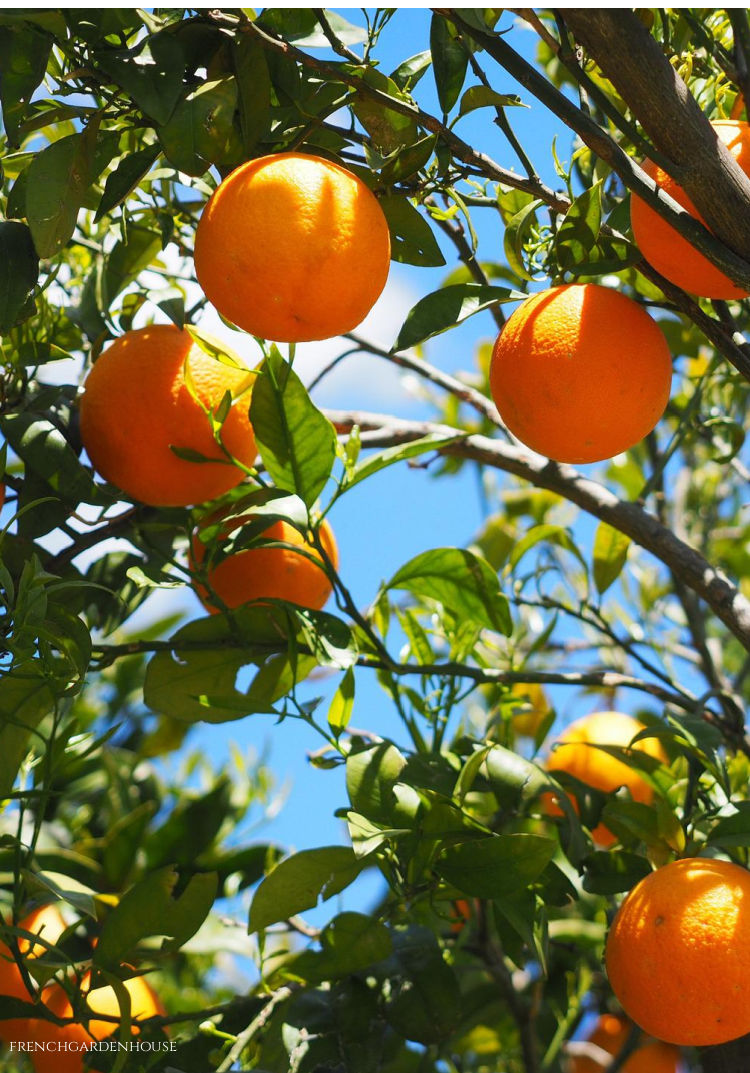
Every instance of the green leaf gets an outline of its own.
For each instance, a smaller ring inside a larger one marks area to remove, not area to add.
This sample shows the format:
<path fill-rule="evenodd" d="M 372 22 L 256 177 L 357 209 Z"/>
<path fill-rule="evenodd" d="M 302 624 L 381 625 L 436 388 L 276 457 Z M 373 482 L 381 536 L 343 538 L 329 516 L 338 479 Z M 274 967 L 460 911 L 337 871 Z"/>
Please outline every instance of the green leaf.
<path fill-rule="evenodd" d="M 29 103 L 36 88 L 43 80 L 53 40 L 50 34 L 32 25 L 26 24 L 18 27 L 4 29 L 0 36 L 0 101 L 3 123 L 10 145 L 14 147 L 17 143 L 18 128 L 24 117 Z"/>
<path fill-rule="evenodd" d="M 436 135 L 429 135 L 417 140 L 414 144 L 398 151 L 382 168 L 380 172 L 380 180 L 384 183 L 390 185 L 404 180 L 411 177 L 425 166 L 433 154 L 436 143 Z"/>
<path fill-rule="evenodd" d="M 202 176 L 213 164 L 239 164 L 242 153 L 238 135 L 233 123 L 238 101 L 237 85 L 233 77 L 221 80 L 204 82 L 177 106 L 170 120 L 159 128 L 158 135 L 166 157 L 178 170 L 192 176 Z"/>
<path fill-rule="evenodd" d="M 332 424 L 314 405 L 299 377 L 282 357 L 277 348 L 273 347 L 269 356 L 263 363 L 259 377 L 252 391 L 250 417 L 261 458 L 273 481 L 279 487 L 296 493 L 311 508 L 328 481 L 336 456 L 336 434 Z"/>
<path fill-rule="evenodd" d="M 78 214 L 94 176 L 94 141 L 90 134 L 92 127 L 82 133 L 69 135 L 46 147 L 32 159 L 27 171 L 26 190 L 26 213 L 37 253 L 43 258 L 52 257 L 66 244 L 73 234 Z"/>
<path fill-rule="evenodd" d="M 488 779 L 501 807 L 506 808 L 518 808 L 521 802 L 537 795 L 549 784 L 549 779 L 541 769 L 515 752 L 502 746 L 494 745 L 487 754 L 485 762 Z"/>
<path fill-rule="evenodd" d="M 453 327 L 479 312 L 501 303 L 526 297 L 511 289 L 472 283 L 449 285 L 424 297 L 410 310 L 392 350 L 401 352 Z"/>
<path fill-rule="evenodd" d="M 617 850 L 597 851 L 587 857 L 584 867 L 583 889 L 589 893 L 610 896 L 631 890 L 638 882 L 652 871 L 650 864 L 642 855 Z"/>
<path fill-rule="evenodd" d="M 446 849 L 435 867 L 436 873 L 463 893 L 470 896 L 495 899 L 514 894 L 537 879 L 550 862 L 557 848 L 557 840 L 527 833 L 513 833 L 459 844 Z"/>
<path fill-rule="evenodd" d="M 305 8 L 278 7 L 264 10 L 259 22 L 261 28 L 274 30 L 287 40 L 305 48 L 330 48 L 330 43 L 318 21 L 313 10 Z M 324 9 L 324 13 L 331 28 L 339 40 L 346 45 L 353 45 L 365 42 L 369 35 L 364 27 L 355 26 L 333 10 Z"/>
<path fill-rule="evenodd" d="M 54 710 L 54 696 L 43 674 L 41 666 L 34 665 L 31 669 L 7 673 L 0 681 L 0 800 L 11 793 L 19 769 L 30 747 L 33 733 L 45 716 Z"/>
<path fill-rule="evenodd" d="M 575 198 L 558 230 L 555 241 L 555 248 L 559 264 L 564 268 L 570 269 L 584 261 L 596 244 L 601 226 L 602 216 L 602 179 Z"/>
<path fill-rule="evenodd" d="M 217 876 L 213 873 L 194 874 L 178 897 L 173 896 L 179 876 L 171 865 L 155 872 L 151 872 L 127 892 L 106 917 L 93 956 L 93 963 L 98 967 L 118 969 L 144 938 L 160 936 L 164 937 L 161 947 L 164 951 L 176 951 L 195 934 L 212 909 L 218 887 Z"/>
<path fill-rule="evenodd" d="M 172 637 L 170 650 L 155 654 L 147 666 L 144 684 L 144 700 L 151 709 L 182 721 L 225 722 L 250 714 L 275 711 L 274 705 L 317 664 L 314 658 L 301 656 L 293 663 L 287 652 L 278 650 L 284 643 L 285 613 L 270 605 L 250 605 L 234 610 L 231 621 L 225 615 L 214 615 L 196 620 L 183 627 Z M 259 670 L 244 693 L 237 689 L 235 683 L 240 670 L 249 665 Z"/>
<path fill-rule="evenodd" d="M 407 91 L 411 90 L 423 76 L 431 65 L 432 59 L 430 51 L 425 50 L 403 61 L 392 73 L 390 77 L 395 82 L 399 89 Z"/>
<path fill-rule="evenodd" d="M 0 335 L 6 334 L 13 327 L 27 302 L 38 280 L 39 262 L 29 228 L 19 221 L 9 220 L 0 222 Z"/>
<path fill-rule="evenodd" d="M 477 109 L 485 107 L 503 108 L 517 106 L 526 107 L 519 96 L 515 94 L 501 94 L 487 86 L 477 85 L 467 89 L 462 96 L 459 111 L 459 116 L 463 116 Z"/>
<path fill-rule="evenodd" d="M 509 559 L 509 566 L 512 571 L 516 567 L 527 552 L 541 543 L 556 545 L 572 553 L 587 573 L 587 565 L 569 530 L 564 527 L 548 523 L 532 527 L 514 547 Z"/>
<path fill-rule="evenodd" d="M 603 522 L 597 527 L 594 541 L 593 554 L 593 576 L 598 593 L 602 596 L 619 576 L 625 565 L 631 541 L 625 534 Z"/>
<path fill-rule="evenodd" d="M 510 636 L 512 626 L 507 599 L 500 591 L 497 576 L 484 560 L 465 549 L 453 548 L 439 548 L 422 553 L 400 568 L 385 588 L 406 589 L 417 596 L 438 601 L 449 611 L 461 619 L 467 619 L 482 626 Z"/>
<path fill-rule="evenodd" d="M 148 173 L 159 154 L 159 145 L 152 145 L 123 157 L 117 166 L 108 176 L 105 185 L 103 194 L 95 216 L 95 222 L 122 202 L 126 200 Z"/>
<path fill-rule="evenodd" d="M 382 102 L 364 93 L 357 96 L 353 109 L 357 118 L 370 136 L 375 148 L 383 154 L 389 154 L 412 145 L 419 139 L 419 129 L 416 116 L 407 115 L 388 107 Z M 368 66 L 362 73 L 363 82 L 402 103 L 410 103 L 394 81 L 375 68 Z"/>
<path fill-rule="evenodd" d="M 526 268 L 524 260 L 524 246 L 529 237 L 531 229 L 536 225 L 536 210 L 543 204 L 541 200 L 535 198 L 524 205 L 508 220 L 504 236 L 504 252 L 509 265 L 515 274 L 521 279 L 531 282 L 533 278 Z"/>
<path fill-rule="evenodd" d="M 271 100 L 271 82 L 265 50 L 260 42 L 247 33 L 232 37 L 232 56 L 238 91 L 238 99 L 243 146 L 247 155 L 252 152 L 267 129 L 270 116 Z"/>
<path fill-rule="evenodd" d="M 412 926 L 407 929 L 397 928 L 392 931 L 394 953 L 384 962 L 382 971 L 388 981 L 388 986 L 384 1009 L 386 1020 L 403 1038 L 425 1044 L 436 1043 L 452 1034 L 461 1016 L 461 994 L 455 974 L 443 957 L 434 934 L 426 927 Z"/>
<path fill-rule="evenodd" d="M 357 465 L 346 480 L 346 489 L 350 488 L 380 471 L 392 465 L 429 452 L 436 451 L 463 438 L 464 433 L 458 433 L 454 436 L 441 436 L 432 434 L 406 444 L 397 445 L 372 455 Z"/>
<path fill-rule="evenodd" d="M 380 198 L 379 202 L 388 222 L 392 246 L 391 253 L 392 259 L 400 263 L 412 264 L 424 267 L 439 267 L 445 264 L 445 259 L 428 222 L 407 198 L 393 195 Z"/>
<path fill-rule="evenodd" d="M 348 725 L 351 717 L 355 694 L 355 680 L 353 671 L 350 667 L 345 673 L 339 686 L 330 704 L 327 719 L 328 724 L 336 739 Z"/>
<path fill-rule="evenodd" d="M 449 113 L 456 103 L 464 83 L 469 59 L 468 47 L 463 45 L 455 30 L 443 16 L 435 14 L 431 18 L 430 33 L 430 46 L 434 75 L 441 109 L 444 114 Z"/>
<path fill-rule="evenodd" d="M 125 91 L 145 114 L 162 125 L 169 120 L 183 92 L 183 77 L 185 69 L 185 58 L 181 45 L 173 33 L 163 32 L 148 37 L 132 50 L 97 49 L 93 55 L 96 64 Z"/>
<path fill-rule="evenodd" d="M 730 815 L 722 816 L 710 831 L 708 839 L 709 844 L 721 846 L 727 848 L 750 846 L 750 801 L 739 801 L 733 804 L 737 811 Z"/>
<path fill-rule="evenodd" d="M 388 929 L 372 917 L 355 912 L 342 912 L 325 927 L 320 936 L 321 952 L 306 951 L 293 961 L 292 972 L 310 984 L 352 975 L 360 972 L 389 956 L 392 950 L 392 940 Z"/>
<path fill-rule="evenodd" d="M 371 821 L 388 824 L 392 822 L 397 801 L 393 791 L 407 761 L 391 742 L 382 742 L 361 751 L 349 753 L 346 763 L 346 782 L 348 795 L 354 810 Z"/>
<path fill-rule="evenodd" d="M 301 851 L 282 861 L 267 875 L 258 888 L 251 904 L 249 926 L 251 932 L 259 931 L 281 921 L 315 907 L 321 899 L 324 901 L 344 890 L 357 876 L 364 866 L 364 862 L 357 859 L 351 847 L 330 846 Z"/>

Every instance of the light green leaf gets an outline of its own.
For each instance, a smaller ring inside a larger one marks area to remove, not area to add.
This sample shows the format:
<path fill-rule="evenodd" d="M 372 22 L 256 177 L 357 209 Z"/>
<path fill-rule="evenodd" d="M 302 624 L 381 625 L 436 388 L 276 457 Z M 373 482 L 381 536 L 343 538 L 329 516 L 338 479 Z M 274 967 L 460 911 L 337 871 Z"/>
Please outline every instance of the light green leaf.
<path fill-rule="evenodd" d="M 327 900 L 347 887 L 357 876 L 364 866 L 364 862 L 357 859 L 351 847 L 329 846 L 302 851 L 282 861 L 267 875 L 258 888 L 251 904 L 249 926 L 251 932 L 262 930 L 276 923 L 315 907 L 320 899 Z"/>
<path fill-rule="evenodd" d="M 517 106 L 526 107 L 519 96 L 515 94 L 501 94 L 487 86 L 477 85 L 467 89 L 462 96 L 459 111 L 459 116 L 463 116 L 477 109 L 488 107 L 500 108 Z"/>
<path fill-rule="evenodd" d="M 219 163 L 239 164 L 242 154 L 239 137 L 234 125 L 238 97 L 236 81 L 232 78 L 204 82 L 177 106 L 169 121 L 159 128 L 159 138 L 166 157 L 177 169 L 189 175 L 198 177 L 204 174 L 211 165 Z"/>
<path fill-rule="evenodd" d="M 593 556 L 593 576 L 596 587 L 601 596 L 608 589 L 619 576 L 625 565 L 631 541 L 629 537 L 602 521 L 597 528 L 594 541 Z"/>

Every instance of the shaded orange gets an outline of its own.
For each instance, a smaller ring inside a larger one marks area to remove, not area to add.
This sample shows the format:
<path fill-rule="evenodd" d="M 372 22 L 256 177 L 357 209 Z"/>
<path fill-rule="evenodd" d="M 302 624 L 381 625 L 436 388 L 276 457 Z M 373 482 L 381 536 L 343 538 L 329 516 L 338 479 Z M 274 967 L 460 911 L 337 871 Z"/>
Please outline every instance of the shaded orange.
<path fill-rule="evenodd" d="M 551 712 L 551 706 L 541 684 L 537 683 L 517 683 L 512 686 L 511 691 L 512 696 L 518 700 L 518 709 L 511 717 L 511 724 L 516 734 L 531 738 L 535 737 L 544 719 Z"/>
<path fill-rule="evenodd" d="M 675 1046 L 659 1041 L 651 1041 L 639 1046 L 631 1054 L 621 1067 L 621 1073 L 679 1073 L 680 1053 Z M 627 1041 L 632 1027 L 626 1019 L 609 1014 L 603 1014 L 587 1040 L 611 1056 L 619 1055 Z M 570 1062 L 569 1073 L 605 1073 L 606 1067 L 586 1056 L 573 1056 Z"/>
<path fill-rule="evenodd" d="M 610 793 L 622 786 L 627 787 L 634 801 L 649 804 L 653 798 L 653 791 L 637 769 L 597 748 L 595 745 L 627 747 L 635 736 L 644 729 L 644 724 L 624 713 L 608 711 L 587 715 L 571 723 L 560 736 L 546 763 L 547 771 L 564 771 L 597 790 Z M 665 762 L 666 756 L 657 738 L 648 738 L 637 742 L 632 748 Z M 591 832 L 596 844 L 605 847 L 614 843 L 617 839 L 602 823 Z M 554 799 L 549 798 L 546 805 L 551 815 L 560 815 L 560 809 Z"/>
<path fill-rule="evenodd" d="M 713 1046 L 750 1033 L 750 873 L 737 865 L 721 860 L 692 858 L 674 861 L 642 879 L 625 898 L 609 931 L 606 948 L 606 965 L 610 983 L 623 1009 L 645 1032 L 680 1046 Z"/>
<path fill-rule="evenodd" d="M 59 1026 L 43 1021 L 38 1022 L 34 1041 L 61 1046 L 60 1050 L 35 1051 L 32 1055 L 36 1073 L 79 1073 L 83 1070 L 87 1044 L 107 1039 L 119 1029 L 116 1023 L 91 1018 L 87 1027 L 80 1023 Z M 138 1033 L 137 1022 L 166 1012 L 158 997 L 144 978 L 140 976 L 123 981 L 130 998 L 131 1031 L 134 1035 Z M 89 991 L 91 976 L 89 972 L 82 978 L 81 991 L 87 994 L 88 1005 L 94 1012 L 105 1016 L 120 1017 L 120 1007 L 116 991 L 109 985 Z M 51 1012 L 62 1018 L 73 1017 L 73 1008 L 64 989 L 57 983 L 51 985 L 46 994 L 45 1003 Z M 63 1050 L 66 1043 L 77 1050 Z M 90 1068 L 96 1069 L 96 1062 L 94 1058 Z"/>
<path fill-rule="evenodd" d="M 322 566 L 322 559 L 316 548 L 304 539 L 297 529 L 285 521 L 277 521 L 260 534 L 259 539 L 287 544 L 292 547 L 270 546 L 249 547 L 229 555 L 214 566 L 209 566 L 206 577 L 210 587 L 227 607 L 234 608 L 256 600 L 279 599 L 317 610 L 323 607 L 332 592 L 332 585 Z M 319 530 L 321 542 L 334 567 L 338 565 L 338 552 L 333 534 L 327 522 L 323 521 Z M 203 563 L 210 549 L 195 535 L 192 544 L 191 569 Z M 220 533 L 219 542 L 250 520 L 251 516 L 240 516 L 231 520 Z M 212 604 L 210 595 L 202 585 L 196 584 L 196 592 L 206 608 L 214 614 L 220 608 Z"/>
<path fill-rule="evenodd" d="M 57 907 L 53 904 L 48 904 L 30 913 L 18 922 L 18 927 L 41 937 L 49 944 L 55 944 L 65 930 L 66 925 Z M 26 986 L 18 966 L 9 947 L 0 941 L 0 996 L 14 998 L 28 1002 L 34 1002 L 34 996 Z M 25 1041 L 31 1038 L 31 1019 L 24 1018 L 0 1020 L 0 1039 L 7 1041 Z M 31 948 L 29 940 L 19 937 L 18 942 L 19 952 L 25 960 L 31 960 L 41 956 L 47 949 L 43 943 L 35 943 Z"/>
<path fill-rule="evenodd" d="M 136 500 L 156 506 L 185 506 L 216 498 L 243 480 L 243 470 L 230 462 L 215 439 L 205 408 L 216 409 L 228 390 L 235 400 L 221 428 L 221 440 L 230 454 L 249 467 L 255 461 L 256 449 L 248 414 L 252 373 L 235 357 L 239 368 L 215 359 L 199 347 L 188 332 L 171 325 L 155 325 L 125 333 L 100 355 L 87 377 L 80 407 L 81 437 L 92 464 L 101 475 Z M 206 462 L 181 459 L 170 447 L 186 448 L 214 461 Z"/>
<path fill-rule="evenodd" d="M 390 240 L 387 222 L 376 197 L 358 177 L 337 164 L 312 155 L 290 152 L 253 159 L 233 171 L 214 192 L 201 217 L 195 238 L 195 272 L 206 295 L 221 314 L 253 335 L 282 342 L 327 339 L 354 329 L 370 311 L 386 283 L 390 259 Z"/>
<path fill-rule="evenodd" d="M 631 222 L 634 238 L 645 259 L 672 283 L 695 295 L 718 299 L 741 299 L 749 292 L 736 286 L 725 274 L 698 251 L 656 212 L 634 193 L 631 197 Z M 750 128 L 745 121 L 731 119 L 712 122 L 719 139 L 730 151 L 744 172 L 750 176 Z M 672 177 L 651 161 L 645 161 L 642 167 L 660 188 L 702 223 L 707 224 L 687 194 Z"/>
<path fill-rule="evenodd" d="M 635 445 L 656 426 L 668 402 L 671 382 L 671 358 L 666 339 L 655 321 L 635 302 L 619 292 L 593 284 L 571 284 L 554 287 L 529 297 L 512 314 L 495 342 L 490 369 L 490 391 L 501 416 L 512 433 L 532 449 L 559 462 L 586 463 L 607 459 Z"/>

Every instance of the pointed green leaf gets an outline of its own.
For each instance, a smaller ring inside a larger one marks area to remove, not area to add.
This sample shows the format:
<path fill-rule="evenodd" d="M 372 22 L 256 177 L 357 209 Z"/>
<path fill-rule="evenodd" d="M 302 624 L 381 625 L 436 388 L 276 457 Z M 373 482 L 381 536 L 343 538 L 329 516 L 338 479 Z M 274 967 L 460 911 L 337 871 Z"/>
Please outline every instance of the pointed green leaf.
<path fill-rule="evenodd" d="M 75 229 L 77 216 L 94 176 L 94 142 L 87 132 L 70 135 L 50 144 L 33 158 L 27 172 L 25 205 L 27 217 L 38 256 L 45 258 L 54 256 L 70 239 Z"/>
<path fill-rule="evenodd" d="M 619 576 L 625 565 L 631 541 L 629 537 L 602 521 L 597 528 L 594 541 L 593 556 L 593 577 L 598 591 L 602 596 Z"/>
<path fill-rule="evenodd" d="M 9 220 L 0 222 L 0 335 L 6 334 L 16 322 L 38 280 L 39 260 L 34 246 L 29 228 L 19 221 Z"/>
<path fill-rule="evenodd" d="M 357 876 L 364 866 L 364 862 L 357 859 L 352 849 L 344 846 L 328 846 L 302 851 L 282 861 L 267 875 L 258 888 L 251 904 L 249 926 L 251 932 L 262 930 L 276 923 L 315 907 L 321 899 L 325 901 L 347 887 Z"/>
<path fill-rule="evenodd" d="M 411 203 L 407 197 L 393 196 L 382 197 L 379 201 L 389 226 L 392 247 L 391 252 L 392 259 L 400 263 L 412 264 L 424 267 L 438 267 L 445 264 L 445 260 L 430 225 L 425 218 Z"/>
<path fill-rule="evenodd" d="M 526 296 L 510 289 L 473 283 L 450 285 L 428 295 L 417 303 L 408 314 L 393 347 L 394 351 L 405 350 L 453 327 L 479 312 L 497 304 L 520 299 Z"/>
<path fill-rule="evenodd" d="M 441 108 L 444 114 L 449 113 L 456 103 L 464 83 L 469 59 L 469 46 L 463 44 L 450 24 L 442 15 L 434 14 L 431 19 L 430 32 L 430 47 L 435 81 Z"/>

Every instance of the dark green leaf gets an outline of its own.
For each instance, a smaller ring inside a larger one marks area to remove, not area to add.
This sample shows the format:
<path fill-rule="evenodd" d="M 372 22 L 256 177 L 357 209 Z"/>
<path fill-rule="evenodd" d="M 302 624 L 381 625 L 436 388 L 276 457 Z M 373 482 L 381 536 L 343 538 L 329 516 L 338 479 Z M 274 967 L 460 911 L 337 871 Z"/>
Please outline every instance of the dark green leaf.
<path fill-rule="evenodd" d="M 737 811 L 732 814 L 721 817 L 711 830 L 708 840 L 711 845 L 718 845 L 728 848 L 750 846 L 750 801 L 740 801 L 735 803 Z"/>
<path fill-rule="evenodd" d="M 504 236 L 504 252 L 509 265 L 516 275 L 521 279 L 529 281 L 533 278 L 526 268 L 524 260 L 524 246 L 528 239 L 531 231 L 536 225 L 536 212 L 542 203 L 540 199 L 534 199 L 525 204 L 508 220 Z"/>
<path fill-rule="evenodd" d="M 251 153 L 266 130 L 269 121 L 271 102 L 271 81 L 265 51 L 261 43 L 248 34 L 233 37 L 232 50 L 234 69 L 237 83 L 240 118 L 243 146 L 246 153 Z"/>
<path fill-rule="evenodd" d="M 402 62 L 392 73 L 390 77 L 395 82 L 399 89 L 408 91 L 412 89 L 426 72 L 431 65 L 432 59 L 430 51 L 426 50 L 415 55 Z"/>
<path fill-rule="evenodd" d="M 10 220 L 0 222 L 0 335 L 6 334 L 14 326 L 38 280 L 39 262 L 29 228 L 21 222 Z"/>
<path fill-rule="evenodd" d="M 179 879 L 176 872 L 171 866 L 150 873 L 126 893 L 105 919 L 93 957 L 94 964 L 106 968 L 118 968 L 144 938 L 163 936 L 162 949 L 166 951 L 177 950 L 195 934 L 212 908 L 218 886 L 216 874 L 204 873 L 194 875 L 177 898 L 173 893 Z"/>
<path fill-rule="evenodd" d="M 251 905 L 249 926 L 251 931 L 258 931 L 276 923 L 315 907 L 320 899 L 324 901 L 337 894 L 350 884 L 364 867 L 364 863 L 356 858 L 351 848 L 342 846 L 330 846 L 302 851 L 280 862 L 264 879 L 256 892 Z"/>
<path fill-rule="evenodd" d="M 350 753 L 346 763 L 346 777 L 347 791 L 354 810 L 369 820 L 388 824 L 392 822 L 396 803 L 393 787 L 398 782 L 406 761 L 397 748 L 389 742 L 383 742 L 364 750 Z"/>
<path fill-rule="evenodd" d="M 496 744 L 488 751 L 485 762 L 488 779 L 501 807 L 506 808 L 517 808 L 521 802 L 537 795 L 549 784 L 548 777 L 541 769 L 515 752 Z"/>
<path fill-rule="evenodd" d="M 516 893 L 536 880 L 551 861 L 557 847 L 557 840 L 527 833 L 514 833 L 463 843 L 447 848 L 434 869 L 446 881 L 466 895 L 483 898 L 497 899 Z"/>
<path fill-rule="evenodd" d="M 242 155 L 239 137 L 234 125 L 234 117 L 237 106 L 237 84 L 233 78 L 203 83 L 178 105 L 169 121 L 159 128 L 159 138 L 166 157 L 177 169 L 191 176 L 202 176 L 212 164 L 237 165 Z"/>
<path fill-rule="evenodd" d="M 440 548 L 421 553 L 402 567 L 386 585 L 386 589 L 406 589 L 417 596 L 438 601 L 454 615 L 507 635 L 511 634 L 512 626 L 506 597 L 500 592 L 497 576 L 487 563 L 466 549 L 452 548 Z"/>
<path fill-rule="evenodd" d="M 111 172 L 106 181 L 102 198 L 95 217 L 97 221 L 126 199 L 134 190 L 149 171 L 159 154 L 159 145 L 153 145 L 123 157 L 117 167 Z"/>
<path fill-rule="evenodd" d="M 558 261 L 562 267 L 570 269 L 582 262 L 595 245 L 601 228 L 602 212 L 602 181 L 600 180 L 577 197 L 569 209 L 557 232 L 555 245 Z"/>
<path fill-rule="evenodd" d="M 468 47 L 464 46 L 453 28 L 442 15 L 434 14 L 431 19 L 430 34 L 430 46 L 433 68 L 440 106 L 444 114 L 449 113 L 456 103 L 464 83 L 469 57 Z"/>
<path fill-rule="evenodd" d="M 391 237 L 392 251 L 392 259 L 400 263 L 412 264 L 424 267 L 439 267 L 446 263 L 436 239 L 428 222 L 406 197 L 387 196 L 379 199 L 388 223 Z"/>
<path fill-rule="evenodd" d="M 18 126 L 23 119 L 28 105 L 34 92 L 43 79 L 53 40 L 48 32 L 28 24 L 0 32 L 0 100 L 3 122 L 9 143 L 14 147 L 17 143 Z"/>
<path fill-rule="evenodd" d="M 172 33 L 163 32 L 148 37 L 133 50 L 116 50 L 98 49 L 94 55 L 95 61 L 121 88 L 125 90 L 144 113 L 158 123 L 163 124 L 169 120 L 182 93 L 185 58 L 179 42 Z"/>
<path fill-rule="evenodd" d="M 638 882 L 652 871 L 650 864 L 643 855 L 617 850 L 597 851 L 587 857 L 584 867 L 583 887 L 585 891 L 609 897 L 613 895 L 631 890 Z"/>
<path fill-rule="evenodd" d="M 357 118 L 371 137 L 374 147 L 381 153 L 388 154 L 405 147 L 413 145 L 420 136 L 416 116 L 407 115 L 388 107 L 378 99 L 373 98 L 364 92 L 357 96 L 354 109 Z M 394 81 L 373 67 L 367 67 L 362 74 L 363 82 L 402 103 L 407 103 L 406 98 Z"/>
<path fill-rule="evenodd" d="M 354 912 L 344 912 L 333 918 L 320 935 L 321 952 L 304 952 L 293 963 L 293 972 L 310 983 L 333 979 L 363 971 L 375 963 L 388 957 L 392 949 L 391 935 L 385 926 L 369 916 Z"/>
<path fill-rule="evenodd" d="M 299 377 L 274 346 L 263 366 L 251 396 L 250 417 L 261 457 L 272 479 L 278 487 L 294 492 L 311 508 L 330 476 L 336 454 L 336 433 L 330 421 L 315 407 Z"/>
<path fill-rule="evenodd" d="M 393 929 L 394 952 L 381 968 L 389 982 L 384 1010 L 387 1021 L 403 1038 L 425 1044 L 435 1043 L 449 1036 L 455 1028 L 461 1015 L 461 994 L 455 974 L 442 956 L 434 934 L 426 927 L 412 926 L 407 929 Z"/>
<path fill-rule="evenodd" d="M 94 175 L 94 141 L 88 128 L 84 133 L 69 135 L 46 147 L 34 157 L 27 171 L 26 192 L 26 213 L 37 253 L 43 258 L 52 257 L 68 242 L 74 231 L 78 214 Z"/>
<path fill-rule="evenodd" d="M 631 541 L 629 537 L 605 523 L 601 522 L 597 528 L 594 541 L 593 554 L 593 576 L 598 592 L 602 595 L 619 576 L 625 565 Z"/>
<path fill-rule="evenodd" d="M 417 303 L 408 314 L 393 347 L 394 351 L 405 350 L 453 327 L 479 312 L 498 304 L 526 297 L 510 289 L 473 283 L 466 283 L 447 286 L 426 296 Z"/>
<path fill-rule="evenodd" d="M 6 674 L 0 681 L 0 800 L 8 795 L 11 791 L 20 766 L 32 744 L 32 736 L 42 719 L 54 709 L 54 697 L 40 667 L 35 665 L 33 670 L 19 671 L 13 674 Z"/>
<path fill-rule="evenodd" d="M 305 48 L 330 48 L 330 44 L 312 9 L 301 8 L 280 7 L 265 9 L 259 22 L 262 27 L 276 31 L 287 40 Z M 356 26 L 334 11 L 324 9 L 328 23 L 336 36 L 343 44 L 350 45 L 360 44 L 367 40 L 367 30 L 363 27 Z"/>

